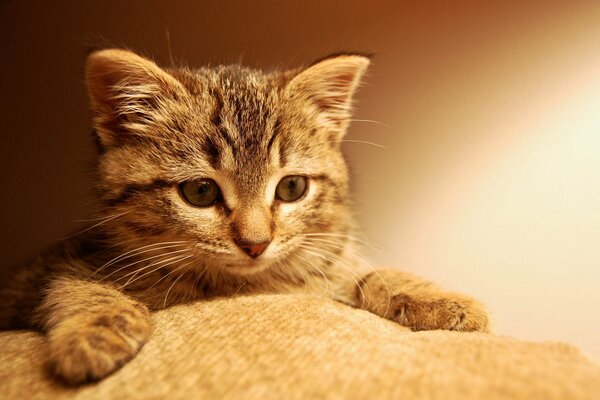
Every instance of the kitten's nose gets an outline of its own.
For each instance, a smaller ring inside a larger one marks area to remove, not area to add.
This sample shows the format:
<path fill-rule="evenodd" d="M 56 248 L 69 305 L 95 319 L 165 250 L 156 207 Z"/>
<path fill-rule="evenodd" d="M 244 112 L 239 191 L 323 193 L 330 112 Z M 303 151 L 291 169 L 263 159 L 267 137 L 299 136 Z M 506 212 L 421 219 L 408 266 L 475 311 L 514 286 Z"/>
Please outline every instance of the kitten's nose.
<path fill-rule="evenodd" d="M 264 251 L 269 245 L 271 241 L 266 241 L 258 243 L 245 241 L 236 241 L 236 244 L 250 256 L 250 257 L 255 258 L 261 255 Z"/>

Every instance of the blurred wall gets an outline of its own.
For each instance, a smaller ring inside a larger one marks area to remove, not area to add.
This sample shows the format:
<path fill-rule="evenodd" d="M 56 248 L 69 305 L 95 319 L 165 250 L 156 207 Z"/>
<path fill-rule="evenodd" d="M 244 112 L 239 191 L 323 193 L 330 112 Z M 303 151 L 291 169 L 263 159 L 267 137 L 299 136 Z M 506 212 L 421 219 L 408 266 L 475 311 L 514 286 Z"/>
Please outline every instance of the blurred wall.
<path fill-rule="evenodd" d="M 86 223 L 86 198 L 90 185 L 87 173 L 93 154 L 82 69 L 86 45 L 107 42 L 140 50 L 164 64 L 183 61 L 194 64 L 242 62 L 255 66 L 294 66 L 331 52 L 350 49 L 376 53 L 374 64 L 360 93 L 356 118 L 381 122 L 355 122 L 347 139 L 372 142 L 385 148 L 357 142 L 346 142 L 346 150 L 354 172 L 357 210 L 370 242 L 373 263 L 399 266 L 481 299 L 492 309 L 497 333 L 538 340 L 565 340 L 600 360 L 600 27 L 600 3 L 596 1 L 308 1 L 268 2 L 220 1 L 60 1 L 5 0 L 0 2 L 0 38 L 2 53 L 0 68 L 0 130 L 3 140 L 0 158 L 3 268 L 11 268 Z"/>

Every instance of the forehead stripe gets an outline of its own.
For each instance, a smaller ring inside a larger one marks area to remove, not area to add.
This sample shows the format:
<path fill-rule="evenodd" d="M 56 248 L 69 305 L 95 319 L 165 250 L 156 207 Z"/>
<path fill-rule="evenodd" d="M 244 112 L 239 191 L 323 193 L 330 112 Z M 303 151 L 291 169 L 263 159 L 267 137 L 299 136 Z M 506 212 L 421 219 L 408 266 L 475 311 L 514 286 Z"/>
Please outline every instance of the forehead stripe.
<path fill-rule="evenodd" d="M 212 112 L 211 119 L 212 124 L 216 127 L 219 137 L 223 140 L 212 140 L 212 143 L 216 146 L 217 150 L 223 150 L 218 148 L 218 143 L 223 142 L 230 147 L 233 154 L 236 155 L 236 147 L 233 139 L 228 131 L 223 127 L 222 120 L 222 110 L 224 106 L 224 101 L 222 95 L 216 87 L 211 90 L 211 94 L 215 101 L 215 107 Z M 209 149 L 212 150 L 214 153 L 214 149 Z"/>

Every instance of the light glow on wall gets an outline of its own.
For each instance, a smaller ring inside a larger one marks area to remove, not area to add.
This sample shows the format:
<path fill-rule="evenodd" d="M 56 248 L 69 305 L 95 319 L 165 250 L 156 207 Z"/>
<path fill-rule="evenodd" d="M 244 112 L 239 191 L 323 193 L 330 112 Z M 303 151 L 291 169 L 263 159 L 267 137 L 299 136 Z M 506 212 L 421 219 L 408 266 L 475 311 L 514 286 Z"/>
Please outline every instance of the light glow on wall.
<path fill-rule="evenodd" d="M 427 89 L 416 95 L 412 114 L 399 112 L 390 125 L 406 129 L 379 134 L 378 139 L 388 150 L 388 154 L 369 150 L 369 163 L 380 166 L 374 173 L 381 176 L 374 183 L 359 173 L 362 193 L 369 194 L 369 203 L 362 202 L 362 219 L 368 227 L 370 239 L 384 247 L 384 251 L 372 251 L 379 263 L 398 265 L 442 283 L 447 287 L 469 293 L 483 300 L 492 311 L 496 332 L 537 340 L 562 340 L 577 344 L 593 357 L 600 359 L 600 215 L 600 29 L 591 25 L 590 8 L 581 7 L 580 13 L 563 15 L 564 25 L 543 23 L 515 27 L 519 35 L 498 37 L 493 46 L 473 54 L 464 53 L 461 65 L 434 78 Z M 390 224 L 390 217 L 372 209 L 370 204 L 386 203 L 385 211 L 393 210 L 395 223 Z M 383 192 L 379 187 L 391 185 L 396 189 Z"/>

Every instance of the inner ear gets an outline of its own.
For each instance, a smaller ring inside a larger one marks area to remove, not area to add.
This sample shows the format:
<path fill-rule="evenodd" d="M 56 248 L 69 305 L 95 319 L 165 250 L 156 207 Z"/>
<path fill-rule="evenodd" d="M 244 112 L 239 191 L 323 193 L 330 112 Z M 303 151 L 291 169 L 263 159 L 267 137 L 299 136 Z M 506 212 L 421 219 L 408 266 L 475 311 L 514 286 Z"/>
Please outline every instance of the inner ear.
<path fill-rule="evenodd" d="M 368 56 L 349 54 L 325 58 L 297 74 L 289 83 L 286 89 L 291 96 L 307 101 L 316 106 L 317 120 L 323 126 L 337 132 L 340 137 L 345 133 L 352 110 L 352 100 L 356 90 L 370 62 Z"/>
<path fill-rule="evenodd" d="M 176 99 L 186 92 L 180 82 L 153 62 L 130 51 L 118 49 L 109 49 L 95 52 L 89 55 L 86 64 L 86 80 L 93 110 L 95 115 L 94 121 L 98 139 L 102 147 L 108 147 L 116 145 L 129 132 L 134 132 L 138 129 L 142 129 L 158 106 L 167 99 Z"/>

